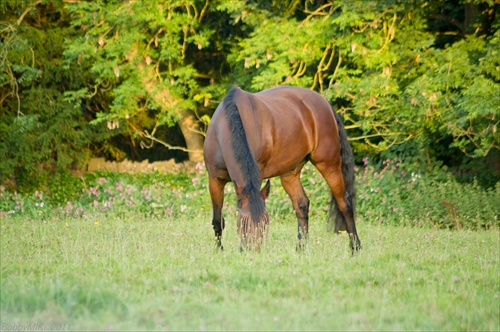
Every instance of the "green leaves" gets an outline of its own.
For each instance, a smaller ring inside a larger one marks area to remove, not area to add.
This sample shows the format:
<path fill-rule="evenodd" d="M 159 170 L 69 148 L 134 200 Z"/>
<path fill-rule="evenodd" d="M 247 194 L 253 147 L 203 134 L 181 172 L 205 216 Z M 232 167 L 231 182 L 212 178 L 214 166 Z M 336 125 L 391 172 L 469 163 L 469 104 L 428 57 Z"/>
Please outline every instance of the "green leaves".
<path fill-rule="evenodd" d="M 432 152 L 434 142 L 452 138 L 452 144 L 443 148 L 457 147 L 470 156 L 485 156 L 489 150 L 500 146 L 496 130 L 498 123 L 500 84 L 499 32 L 494 28 L 488 31 L 486 18 L 477 12 L 474 23 L 483 21 L 482 33 L 461 36 L 442 48 L 443 37 L 438 29 L 429 28 L 437 17 L 440 29 L 457 29 L 462 34 L 466 22 L 460 27 L 455 24 L 460 18 L 446 5 L 422 4 L 417 2 L 403 3 L 392 2 L 342 1 L 297 7 L 292 16 L 276 15 L 277 2 L 269 1 L 267 6 L 255 6 L 252 11 L 240 14 L 253 29 L 249 37 L 242 39 L 230 60 L 252 79 L 247 89 L 260 90 L 282 84 L 306 86 L 318 90 L 334 104 L 346 121 L 355 150 L 376 153 L 386 150 L 402 151 L 397 146 L 415 139 L 421 151 Z M 465 4 L 463 10 L 469 10 L 476 5 Z M 443 22 L 452 22 L 451 26 L 442 26 Z"/>
<path fill-rule="evenodd" d="M 200 26 L 208 4 L 200 1 L 150 1 L 141 3 L 116 1 L 108 3 L 84 4 L 67 4 L 68 8 L 79 20 L 74 21 L 73 26 L 84 31 L 85 36 L 68 45 L 65 55 L 69 59 L 85 59 L 85 63 L 93 75 L 92 84 L 96 92 L 87 98 L 105 98 L 110 100 L 109 107 L 99 111 L 93 123 L 122 120 L 130 132 L 154 129 L 161 125 L 173 126 L 181 117 L 181 113 L 187 110 L 195 110 L 199 105 L 191 98 L 199 92 L 199 69 L 194 66 L 193 53 L 199 52 L 209 46 L 214 30 L 209 28 L 205 29 Z"/>
<path fill-rule="evenodd" d="M 423 55 L 428 58 L 423 60 L 422 75 L 407 87 L 414 108 L 425 109 L 424 116 L 431 116 L 433 125 L 428 127 L 434 132 L 443 132 L 454 137 L 452 146 L 457 147 L 466 154 L 475 157 L 487 155 L 490 149 L 500 147 L 500 139 L 496 131 L 500 109 L 500 91 L 498 82 L 488 77 L 490 68 L 482 66 L 487 63 L 483 59 L 488 56 L 490 46 L 485 39 L 471 36 L 466 40 L 458 42 L 443 50 L 436 49 Z M 489 42 L 494 41 L 494 37 Z"/>
<path fill-rule="evenodd" d="M 500 37 L 497 7 L 490 1 L 407 2 L 387 1 L 295 1 L 172 0 L 91 2 L 87 1 L 31 1 L 3 2 L 0 9 L 5 17 L 0 23 L 0 136 L 7 141 L 25 144 L 25 148 L 12 151 L 6 147 L 1 150 L 11 175 L 15 166 L 33 164 L 35 159 L 50 163 L 72 164 L 92 151 L 100 155 L 124 155 L 129 148 L 137 155 L 143 133 L 160 133 L 175 142 L 184 142 L 177 129 L 167 129 L 177 124 L 190 123 L 194 126 L 180 132 L 201 132 L 230 85 L 236 84 L 247 90 L 256 91 L 283 84 L 307 87 L 322 93 L 342 115 L 358 156 L 414 157 L 420 160 L 461 160 L 467 156 L 479 158 L 500 147 L 498 128 L 500 114 Z M 199 135 L 199 142 L 187 150 L 198 150 L 202 143 Z M 36 143 L 39 136 L 52 143 Z M 52 128 L 64 128 L 67 137 Z M 26 141 L 13 138 L 22 132 Z M 117 140 L 103 142 L 113 137 Z"/>
<path fill-rule="evenodd" d="M 35 174 L 42 168 L 49 169 L 64 168 L 70 166 L 77 167 L 84 163 L 90 143 L 99 137 L 99 130 L 88 131 L 90 126 L 85 120 L 81 105 L 69 104 L 77 96 L 84 92 L 79 90 L 74 96 L 62 94 L 66 91 L 70 91 L 81 83 L 82 72 L 75 71 L 71 64 L 62 65 L 62 52 L 64 48 L 64 40 L 70 40 L 72 31 L 60 27 L 67 26 L 67 16 L 61 3 L 40 1 L 8 2 L 5 18 L 0 24 L 0 63 L 0 134 L 2 143 L 0 149 L 0 181 L 22 171 Z"/>

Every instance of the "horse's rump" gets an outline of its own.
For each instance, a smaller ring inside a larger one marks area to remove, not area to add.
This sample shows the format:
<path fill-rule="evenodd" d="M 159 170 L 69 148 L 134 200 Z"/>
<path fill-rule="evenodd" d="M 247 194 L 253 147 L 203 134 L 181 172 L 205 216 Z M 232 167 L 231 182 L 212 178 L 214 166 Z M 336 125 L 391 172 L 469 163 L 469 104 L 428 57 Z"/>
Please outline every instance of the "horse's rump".
<path fill-rule="evenodd" d="M 338 152 L 339 147 L 336 121 L 333 111 L 330 105 L 322 96 L 311 90 L 295 87 L 278 87 L 253 94 L 240 90 L 236 102 L 238 106 L 249 144 L 250 148 L 262 171 L 262 179 L 281 175 L 291 170 L 310 158 L 311 154 L 317 157 L 319 161 L 327 158 L 331 160 Z"/>

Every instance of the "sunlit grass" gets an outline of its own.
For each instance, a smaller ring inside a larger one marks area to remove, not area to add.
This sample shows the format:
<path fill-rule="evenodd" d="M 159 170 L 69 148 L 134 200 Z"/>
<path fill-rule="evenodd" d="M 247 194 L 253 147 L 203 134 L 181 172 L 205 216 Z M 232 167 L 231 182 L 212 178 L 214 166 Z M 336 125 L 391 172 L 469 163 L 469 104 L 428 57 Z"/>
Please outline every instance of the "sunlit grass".
<path fill-rule="evenodd" d="M 48 193 L 38 191 L 21 195 L 0 187 L 0 244 L 1 254 L 0 309 L 2 329 L 33 323 L 69 323 L 72 330 L 394 330 L 500 330 L 500 314 L 499 259 L 500 249 L 498 196 L 500 185 L 485 190 L 474 183 L 460 184 L 447 173 L 423 174 L 405 172 L 404 167 L 392 159 L 380 171 L 369 165 L 357 172 L 358 201 L 357 208 L 357 227 L 364 248 L 360 254 L 351 257 L 347 235 L 337 236 L 325 231 L 329 196 L 326 184 L 312 166 L 306 164 L 302 180 L 311 201 L 309 244 L 303 252 L 296 252 L 297 223 L 290 201 L 279 184 L 279 179 L 274 179 L 267 205 L 271 219 L 270 236 L 261 252 L 240 252 L 236 232 L 234 187 L 226 185 L 224 252 L 215 251 L 206 176 L 202 167 L 192 174 L 87 174 L 71 192 L 73 199 L 61 205 Z"/>
<path fill-rule="evenodd" d="M 175 218 L 159 218 L 130 213 L 121 217 L 88 216 L 84 218 L 51 218 L 41 221 L 12 216 L 1 220 L 1 305 L 2 323 L 58 322 L 71 323 L 72 329 L 239 330 L 397 330 L 499 330 L 500 289 L 499 284 L 499 230 L 481 231 L 451 231 L 369 224 L 360 219 L 358 228 L 365 249 L 355 257 L 350 256 L 347 237 L 326 233 L 324 220 L 312 218 L 310 240 L 305 252 L 296 252 L 296 222 L 292 216 L 272 220 L 269 240 L 261 253 L 239 252 L 234 216 L 227 216 L 227 227 L 224 233 L 225 252 L 214 251 L 210 216 Z"/>

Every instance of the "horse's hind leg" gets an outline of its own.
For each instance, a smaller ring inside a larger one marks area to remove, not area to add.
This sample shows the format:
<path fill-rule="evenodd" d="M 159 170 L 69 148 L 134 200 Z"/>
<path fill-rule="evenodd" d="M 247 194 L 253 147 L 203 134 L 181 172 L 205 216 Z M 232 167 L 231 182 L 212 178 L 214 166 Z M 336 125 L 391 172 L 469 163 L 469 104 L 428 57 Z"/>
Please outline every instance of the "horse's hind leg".
<path fill-rule="evenodd" d="M 300 171 L 301 167 L 298 167 L 293 173 L 289 173 L 280 177 L 282 185 L 285 190 L 291 199 L 296 215 L 298 219 L 298 232 L 299 246 L 303 246 L 303 241 L 306 241 L 308 236 L 308 222 L 309 200 L 306 195 L 300 180 Z"/>
<path fill-rule="evenodd" d="M 216 244 L 219 249 L 224 249 L 221 242 L 222 236 L 222 232 L 225 226 L 224 220 L 222 216 L 222 210 L 224 199 L 224 189 L 226 182 L 217 179 L 209 176 L 209 190 L 211 197 L 213 208 L 213 216 L 212 223 L 215 234 L 216 240 Z"/>
<path fill-rule="evenodd" d="M 361 244 L 357 232 L 354 219 L 354 212 L 353 207 L 347 197 L 344 182 L 340 165 L 336 167 L 328 163 L 317 163 L 315 165 L 327 182 L 333 194 L 337 206 L 345 221 L 346 228 L 350 238 L 351 249 L 357 251 L 361 249 Z M 347 193 L 349 195 L 353 193 Z"/>

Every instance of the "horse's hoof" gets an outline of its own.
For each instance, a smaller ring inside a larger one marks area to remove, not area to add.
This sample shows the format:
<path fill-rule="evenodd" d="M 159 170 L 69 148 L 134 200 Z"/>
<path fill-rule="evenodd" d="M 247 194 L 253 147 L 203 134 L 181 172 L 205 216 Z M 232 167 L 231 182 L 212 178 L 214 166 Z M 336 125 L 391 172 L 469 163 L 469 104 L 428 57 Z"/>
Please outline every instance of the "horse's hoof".
<path fill-rule="evenodd" d="M 357 235 L 356 235 L 352 233 L 349 234 L 350 240 L 350 245 L 352 252 L 353 256 L 356 252 L 357 253 L 362 249 L 361 244 Z"/>
<path fill-rule="evenodd" d="M 223 251 L 223 249 L 224 249 L 220 239 L 216 239 L 215 242 L 216 247 L 219 251 Z"/>
<path fill-rule="evenodd" d="M 357 246 L 353 246 L 351 245 L 352 254 L 353 256 L 361 252 L 362 247 L 360 243 L 359 243 L 357 244 L 355 245 Z"/>
<path fill-rule="evenodd" d="M 296 246 L 296 250 L 297 252 L 301 252 L 305 251 L 307 247 L 307 243 L 305 242 L 299 242 Z"/>

